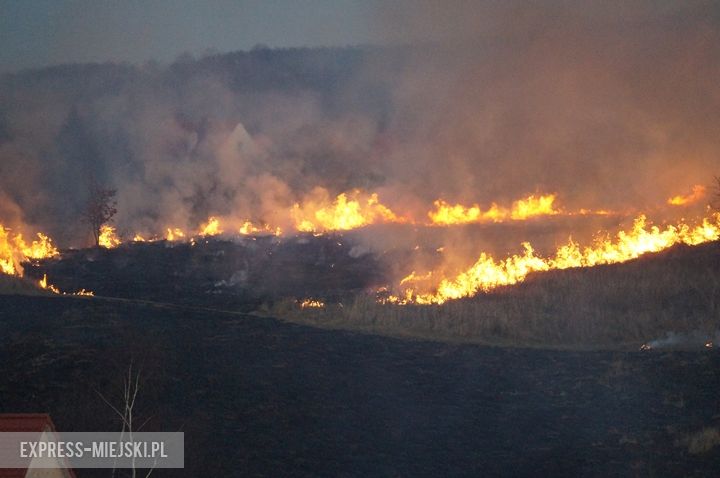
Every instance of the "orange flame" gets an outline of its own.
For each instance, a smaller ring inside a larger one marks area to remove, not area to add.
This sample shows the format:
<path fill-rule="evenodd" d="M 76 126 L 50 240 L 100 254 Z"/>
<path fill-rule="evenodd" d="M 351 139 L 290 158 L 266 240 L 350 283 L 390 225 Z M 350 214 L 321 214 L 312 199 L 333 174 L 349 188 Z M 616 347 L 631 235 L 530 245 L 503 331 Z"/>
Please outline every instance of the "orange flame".
<path fill-rule="evenodd" d="M 48 283 L 47 274 L 44 274 L 42 279 L 38 281 L 38 285 L 43 289 L 48 290 L 56 294 L 60 294 L 60 292 L 56 287 L 51 284 Z"/>
<path fill-rule="evenodd" d="M 446 226 L 451 225 L 488 222 L 502 222 L 508 220 L 523 220 L 533 217 L 547 215 L 555 215 L 561 212 L 553 207 L 556 199 L 556 194 L 550 194 L 537 196 L 533 195 L 513 202 L 510 208 L 503 208 L 492 202 L 488 209 L 484 210 L 477 204 L 468 207 L 460 204 L 451 205 L 443 200 L 436 200 L 434 204 L 436 209 L 427 213 L 432 225 Z"/>
<path fill-rule="evenodd" d="M 65 295 L 85 296 L 92 297 L 94 296 L 94 293 L 85 289 L 81 289 L 74 293 L 69 294 L 62 292 L 56 287 L 48 282 L 47 274 L 44 274 L 42 279 L 38 280 L 38 284 L 41 289 L 47 290 L 56 294 Z"/>
<path fill-rule="evenodd" d="M 116 229 L 108 224 L 101 226 L 99 240 L 99 245 L 109 249 L 114 248 L 120 245 L 121 241 L 116 234 Z"/>
<path fill-rule="evenodd" d="M 282 229 L 279 227 L 273 228 L 266 224 L 260 225 L 256 225 L 249 221 L 245 221 L 238 230 L 239 233 L 243 235 L 262 234 L 271 234 L 277 236 L 282 235 Z"/>
<path fill-rule="evenodd" d="M 167 229 L 166 240 L 169 241 L 176 241 L 185 238 L 185 232 L 178 228 L 169 228 Z"/>
<path fill-rule="evenodd" d="M 550 195 L 536 196 L 532 195 L 525 199 L 522 199 L 514 202 L 510 214 L 510 218 L 514 220 L 524 220 L 533 217 L 547 215 L 555 215 L 561 213 L 553 208 L 553 204 L 556 198 L 556 194 L 548 194 Z"/>
<path fill-rule="evenodd" d="M 349 230 L 376 223 L 389 222 L 405 222 L 387 207 L 380 202 L 377 194 L 373 193 L 369 195 L 358 190 L 338 195 L 334 201 L 330 201 L 325 190 L 320 191 L 316 190 L 316 193 L 322 196 L 320 201 L 310 201 L 302 205 L 294 204 L 291 213 L 297 230 L 304 232 L 315 232 L 335 230 Z"/>
<path fill-rule="evenodd" d="M 213 236 L 218 235 L 224 233 L 220 226 L 220 222 L 218 218 L 210 216 L 205 224 L 201 225 L 199 234 L 203 236 Z"/>
<path fill-rule="evenodd" d="M 305 299 L 303 300 L 298 302 L 301 308 L 323 308 L 325 307 L 325 303 L 319 300 L 315 299 Z"/>
<path fill-rule="evenodd" d="M 524 252 L 501 260 L 495 260 L 491 255 L 483 253 L 471 267 L 453 278 L 443 278 L 431 292 L 420 292 L 412 287 L 408 287 L 398 296 L 390 296 L 382 301 L 401 304 L 413 303 L 422 304 L 441 304 L 449 300 L 472 296 L 479 292 L 485 292 L 501 286 L 515 284 L 524 280 L 531 272 L 619 263 L 634 259 L 645 253 L 661 251 L 679 243 L 695 245 L 720 239 L 720 213 L 716 213 L 710 218 L 705 218 L 700 224 L 693 226 L 684 223 L 667 226 L 662 229 L 657 226 L 649 226 L 645 216 L 636 217 L 632 230 L 619 232 L 613 240 L 608 237 L 597 237 L 592 245 L 583 249 L 571 239 L 564 245 L 558 248 L 554 256 L 549 258 L 538 257 L 529 242 L 523 243 Z M 419 282 L 413 274 L 403 279 L 403 283 L 414 283 Z"/>
<path fill-rule="evenodd" d="M 37 233 L 38 239 L 27 245 L 21 233 L 11 237 L 10 230 L 0 225 L 0 272 L 11 275 L 17 275 L 22 276 L 22 268 L 20 264 L 28 260 L 36 260 L 53 257 L 58 255 L 58 251 L 49 237 L 41 233 Z"/>
<path fill-rule="evenodd" d="M 667 204 L 675 206 L 682 206 L 694 203 L 704 197 L 706 192 L 706 188 L 701 185 L 693 185 L 691 194 L 685 195 L 679 195 L 672 197 L 667 200 Z"/>

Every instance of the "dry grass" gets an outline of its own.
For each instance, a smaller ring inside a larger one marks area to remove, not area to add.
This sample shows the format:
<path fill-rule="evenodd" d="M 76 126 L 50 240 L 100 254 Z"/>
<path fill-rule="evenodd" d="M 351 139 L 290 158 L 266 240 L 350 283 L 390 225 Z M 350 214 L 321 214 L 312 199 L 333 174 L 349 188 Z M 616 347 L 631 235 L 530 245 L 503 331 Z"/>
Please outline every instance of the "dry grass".
<path fill-rule="evenodd" d="M 691 454 L 704 454 L 720 444 L 720 432 L 717 427 L 708 427 L 694 433 L 688 434 L 676 442 L 677 446 L 687 447 L 688 452 Z"/>
<path fill-rule="evenodd" d="M 0 274 L 0 295 L 48 295 L 50 293 L 38 287 L 38 285 L 31 281 L 18 277 Z"/>
<path fill-rule="evenodd" d="M 322 309 L 310 308 L 300 309 L 294 301 L 284 301 L 273 305 L 268 312 L 282 318 L 326 327 L 360 329 L 384 334 L 511 345 L 592 348 L 632 345 L 659 338 L 670 332 L 681 334 L 698 333 L 711 337 L 717 332 L 720 315 L 720 244 L 715 243 L 694 247 L 684 246 L 624 264 L 535 274 L 522 284 L 463 300 L 451 301 L 440 306 L 403 306 L 378 304 L 373 295 L 358 295 L 341 304 L 330 304 Z"/>

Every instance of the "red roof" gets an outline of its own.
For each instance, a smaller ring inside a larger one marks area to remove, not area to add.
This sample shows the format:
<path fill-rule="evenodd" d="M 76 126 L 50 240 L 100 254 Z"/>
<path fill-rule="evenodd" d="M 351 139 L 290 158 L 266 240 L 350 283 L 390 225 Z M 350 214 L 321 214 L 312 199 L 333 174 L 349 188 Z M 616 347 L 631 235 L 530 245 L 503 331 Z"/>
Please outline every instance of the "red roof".
<path fill-rule="evenodd" d="M 39 413 L 32 414 L 29 413 L 25 414 L 0 414 L 0 432 L 31 432 L 56 431 L 55 427 L 51 419 L 49 414 Z M 27 471 L 26 469 L 18 469 L 0 468 L 0 478 L 25 478 Z M 65 469 L 71 477 L 76 477 L 75 473 L 70 469 Z"/>
<path fill-rule="evenodd" d="M 28 432 L 56 431 L 53 423 L 49 415 L 40 413 L 32 414 L 0 414 L 0 432 Z"/>

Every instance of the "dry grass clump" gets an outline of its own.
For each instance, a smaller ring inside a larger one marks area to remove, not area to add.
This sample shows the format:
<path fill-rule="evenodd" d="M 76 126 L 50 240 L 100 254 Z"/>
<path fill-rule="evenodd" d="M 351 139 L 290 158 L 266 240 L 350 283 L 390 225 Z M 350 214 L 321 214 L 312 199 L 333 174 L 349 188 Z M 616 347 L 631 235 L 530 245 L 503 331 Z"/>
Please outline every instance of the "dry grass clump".
<path fill-rule="evenodd" d="M 0 274 L 0 295 L 48 295 L 48 292 L 39 288 L 37 284 L 26 279 L 14 276 L 4 275 L 6 274 Z"/>
<path fill-rule="evenodd" d="M 322 308 L 300 308 L 293 300 L 276 303 L 270 309 L 270 313 L 289 320 L 329 327 L 359 329 L 386 334 L 502 344 L 561 347 L 601 347 L 640 343 L 661 337 L 668 333 L 702 333 L 711 336 L 717 332 L 720 315 L 720 248 L 718 243 L 695 247 L 679 246 L 668 251 L 623 264 L 541 273 L 530 276 L 525 283 L 469 298 L 431 306 L 378 304 L 372 294 L 358 295 L 341 304 L 330 304 Z"/>
<path fill-rule="evenodd" d="M 690 454 L 702 454 L 707 452 L 714 448 L 715 446 L 720 445 L 720 432 L 717 427 L 708 427 L 698 431 L 687 435 L 676 442 L 676 445 L 686 447 Z"/>

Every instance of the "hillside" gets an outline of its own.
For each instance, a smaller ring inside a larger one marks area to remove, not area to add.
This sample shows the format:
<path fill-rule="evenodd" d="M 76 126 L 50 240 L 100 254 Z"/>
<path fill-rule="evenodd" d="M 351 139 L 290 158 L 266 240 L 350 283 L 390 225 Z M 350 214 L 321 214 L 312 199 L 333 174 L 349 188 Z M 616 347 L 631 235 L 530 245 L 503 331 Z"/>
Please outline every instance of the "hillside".
<path fill-rule="evenodd" d="M 537 273 L 532 275 L 523 283 L 436 306 L 378 304 L 374 296 L 360 295 L 341 305 L 329 305 L 322 309 L 312 308 L 300 309 L 290 303 L 276 303 L 268 313 L 300 322 L 329 327 L 360 329 L 385 334 L 426 338 L 520 346 L 601 348 L 638 348 L 643 344 L 678 335 L 667 344 L 702 348 L 706 342 L 718 339 L 720 312 L 720 243 L 716 242 L 694 247 L 677 246 L 661 253 L 649 254 L 628 263 Z"/>
<path fill-rule="evenodd" d="M 720 386 L 720 355 L 713 352 L 573 352 L 508 349 L 424 341 L 412 341 L 301 326 L 248 315 L 102 299 L 3 296 L 0 305 L 0 412 L 49 412 L 62 431 L 119 430 L 121 425 L 99 394 L 118 404 L 124 375 L 130 363 L 142 373 L 135 417 L 150 430 L 182 430 L 186 438 L 185 470 L 155 470 L 152 476 L 539 476 L 619 476 L 636 469 L 655 476 L 709 476 L 720 466 L 720 449 L 713 438 L 720 427 L 716 389 Z M 107 470 L 80 470 L 79 477 L 108 476 Z"/>
<path fill-rule="evenodd" d="M 377 289 L 391 282 L 393 270 L 384 264 L 395 264 L 403 258 L 382 257 L 369 252 L 357 254 L 352 237 L 305 235 L 281 240 L 273 237 L 249 238 L 238 241 L 208 240 L 195 244 L 142 243 L 125 245 L 116 249 L 67 251 L 59 258 L 26 265 L 26 275 L 37 280 L 46 274 L 61 291 L 88 289 L 100 296 L 134 299 L 257 313 L 318 326 L 369 331 L 375 333 L 433 339 L 521 346 L 637 349 L 644 344 L 672 337 L 675 345 L 698 347 L 716 339 L 720 314 L 720 244 L 715 242 L 693 247 L 681 245 L 622 264 L 535 273 L 522 283 L 437 306 L 379 304 Z M 297 301 L 308 298 L 324 301 L 323 308 L 299 308 Z"/>

